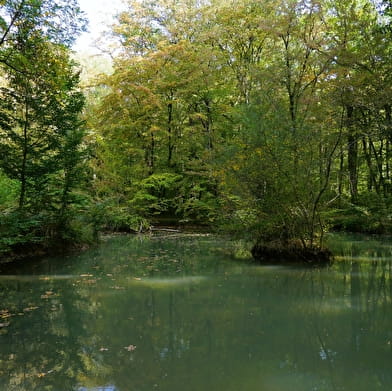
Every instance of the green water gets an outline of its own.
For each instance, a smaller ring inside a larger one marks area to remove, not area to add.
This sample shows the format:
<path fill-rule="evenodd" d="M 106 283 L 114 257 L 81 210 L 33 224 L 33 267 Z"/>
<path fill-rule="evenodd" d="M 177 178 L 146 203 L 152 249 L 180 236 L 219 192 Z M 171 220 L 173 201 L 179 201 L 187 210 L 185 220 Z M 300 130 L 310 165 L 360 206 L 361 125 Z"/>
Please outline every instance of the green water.
<path fill-rule="evenodd" d="M 79 255 L 31 262 L 22 268 L 0 266 L 0 391 L 134 391 L 141 390 L 192 391 L 305 391 L 344 390 L 357 391 L 392 390 L 392 249 L 388 241 L 340 236 L 330 239 L 331 245 L 341 256 L 331 267 L 314 269 L 277 266 L 259 266 L 230 256 L 232 243 L 211 236 L 137 237 L 122 236 L 110 239 L 97 248 Z"/>

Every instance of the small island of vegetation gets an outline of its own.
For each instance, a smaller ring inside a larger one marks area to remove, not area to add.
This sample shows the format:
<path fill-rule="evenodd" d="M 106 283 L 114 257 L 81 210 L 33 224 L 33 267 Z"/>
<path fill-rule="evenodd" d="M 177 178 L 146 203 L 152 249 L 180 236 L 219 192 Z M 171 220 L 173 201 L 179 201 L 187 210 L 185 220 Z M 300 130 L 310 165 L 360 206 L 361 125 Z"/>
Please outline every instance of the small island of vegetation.
<path fill-rule="evenodd" d="M 202 225 L 214 230 L 244 237 L 255 244 L 252 253 L 258 261 L 267 258 L 302 259 L 309 262 L 330 261 L 330 252 L 324 246 L 324 233 L 331 230 L 383 233 L 391 233 L 392 53 L 391 4 L 388 0 L 286 1 L 275 0 L 253 1 L 128 1 L 113 27 L 112 38 L 114 42 L 112 72 L 98 75 L 93 69 L 81 74 L 82 67 L 73 58 L 72 43 L 87 24 L 75 0 L 3 0 L 0 7 L 0 258 L 7 259 L 93 244 L 101 231 L 142 232 L 157 224 Z"/>

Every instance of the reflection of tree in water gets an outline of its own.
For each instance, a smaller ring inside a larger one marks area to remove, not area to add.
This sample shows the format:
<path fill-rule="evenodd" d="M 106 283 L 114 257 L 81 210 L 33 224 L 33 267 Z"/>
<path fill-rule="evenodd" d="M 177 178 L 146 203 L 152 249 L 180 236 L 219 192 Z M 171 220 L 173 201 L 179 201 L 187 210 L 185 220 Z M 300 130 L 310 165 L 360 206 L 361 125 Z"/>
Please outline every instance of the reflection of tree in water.
<path fill-rule="evenodd" d="M 329 316 L 328 312 L 332 310 L 324 307 L 329 294 L 324 291 L 318 291 L 318 287 L 322 285 L 322 277 L 313 284 L 312 295 L 315 299 L 312 320 L 314 329 L 321 346 L 321 358 L 328 362 L 333 389 L 338 389 L 347 383 L 356 390 L 389 390 L 392 385 L 392 377 L 390 373 L 391 353 L 389 341 L 391 336 L 390 325 L 392 321 L 391 302 L 392 284 L 391 261 L 355 262 L 337 263 L 332 269 L 336 276 L 336 283 L 329 285 L 331 292 L 336 298 L 336 317 Z"/>
<path fill-rule="evenodd" d="M 139 278 L 145 265 L 150 266 L 151 259 L 146 259 L 146 251 L 158 252 L 160 246 L 154 245 L 146 250 L 132 248 L 133 261 L 122 247 L 115 251 L 115 260 L 109 258 L 110 248 L 88 260 L 92 276 L 61 281 L 1 281 L 1 310 L 7 307 L 13 315 L 0 336 L 0 388 L 9 391 L 54 390 L 91 391 L 111 390 L 191 390 L 264 391 L 317 389 L 321 391 L 343 390 L 390 391 L 392 380 L 389 369 L 392 337 L 391 330 L 392 262 L 338 262 L 326 269 L 273 268 L 234 264 L 230 267 L 211 258 L 199 260 L 204 274 L 199 271 L 196 259 L 183 275 L 180 268 L 184 260 L 164 265 L 164 275 L 170 270 L 170 278 L 154 278 L 154 273 L 147 269 L 148 278 Z M 181 258 L 181 247 L 177 244 L 170 250 L 161 250 L 165 262 Z M 81 261 L 75 274 L 79 276 L 87 270 L 86 263 Z M 35 309 L 18 316 L 28 306 Z M 200 274 L 207 276 L 202 279 L 193 277 Z M 213 271 L 208 275 L 208 261 Z M 190 244 L 185 251 L 192 253 Z"/>
<path fill-rule="evenodd" d="M 97 387 L 91 388 L 81 387 L 77 390 L 80 391 L 118 391 L 115 386 L 109 385 L 107 386 Z"/>
<path fill-rule="evenodd" d="M 33 278 L 29 281 L 21 276 L 21 280 L 2 282 L 0 289 L 0 300 L 2 308 L 8 308 L 11 315 L 4 340 L 1 344 L 0 357 L 0 388 L 9 391 L 30 391 L 46 389 L 57 390 L 60 383 L 64 390 L 73 389 L 78 375 L 84 366 L 80 354 L 81 346 L 85 333 L 82 326 L 81 313 L 74 307 L 79 298 L 69 282 L 45 281 L 39 281 Z"/>
<path fill-rule="evenodd" d="M 132 353 L 120 350 L 106 359 L 112 363 L 113 376 L 119 389 L 137 388 L 146 391 L 158 383 L 162 389 L 170 390 L 191 379 L 196 388 L 207 384 L 212 389 L 235 389 L 240 385 L 233 380 L 233 375 L 242 380 L 247 367 L 259 366 L 261 373 L 266 373 L 264 381 L 273 388 L 267 374 L 274 373 L 277 378 L 286 376 L 293 390 L 300 390 L 305 380 L 314 386 L 322 384 L 321 390 L 335 390 L 350 382 L 357 385 L 359 390 L 369 388 L 369 382 L 361 377 L 355 384 L 356 371 L 361 370 L 371 378 L 369 371 L 373 371 L 372 355 L 379 353 L 380 347 L 372 344 L 376 329 L 381 334 L 388 330 L 388 322 L 367 312 L 365 293 L 373 295 L 383 283 L 382 269 L 368 281 L 366 271 L 361 270 L 354 264 L 343 264 L 333 270 L 286 271 L 264 278 L 251 277 L 246 283 L 241 279 L 237 280 L 229 275 L 219 283 L 199 285 L 177 289 L 155 290 L 147 287 L 137 292 L 126 292 L 117 303 L 119 313 L 136 315 L 139 319 L 135 322 L 118 322 L 115 339 L 111 336 L 111 342 L 121 347 L 127 337 L 138 346 Z M 107 314 L 102 317 L 106 320 L 98 334 L 103 335 L 103 330 L 110 328 L 110 322 L 115 316 Z M 386 390 L 391 380 L 388 376 L 377 389 Z M 111 312 L 114 302 L 105 302 L 105 312 Z M 379 313 L 383 302 L 379 300 L 372 303 Z M 374 332 L 370 335 L 365 333 L 371 320 Z M 391 318 L 390 311 L 384 306 L 384 316 Z M 385 368 L 380 368 L 379 373 L 388 373 Z M 103 345 L 110 344 L 110 340 L 102 340 Z"/>

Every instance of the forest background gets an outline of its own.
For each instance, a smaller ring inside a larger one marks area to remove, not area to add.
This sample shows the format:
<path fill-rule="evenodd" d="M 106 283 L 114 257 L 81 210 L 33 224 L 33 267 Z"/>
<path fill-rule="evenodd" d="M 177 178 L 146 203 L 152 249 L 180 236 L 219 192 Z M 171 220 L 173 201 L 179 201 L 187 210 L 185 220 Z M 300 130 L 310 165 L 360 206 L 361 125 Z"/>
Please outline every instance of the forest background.
<path fill-rule="evenodd" d="M 72 43 L 87 24 L 76 0 L 0 0 L 0 256 L 29 254 L 94 242 L 102 231 L 142 232 L 157 224 L 202 226 L 244 237 L 255 243 L 272 243 L 280 247 L 322 248 L 323 234 L 329 230 L 343 230 L 374 233 L 390 233 L 392 229 L 391 210 L 392 77 L 391 2 L 363 0 L 263 0 L 215 1 L 191 0 L 127 1 L 111 31 L 113 69 L 109 75 L 93 72 L 80 82 L 80 66 L 72 57 Z"/>

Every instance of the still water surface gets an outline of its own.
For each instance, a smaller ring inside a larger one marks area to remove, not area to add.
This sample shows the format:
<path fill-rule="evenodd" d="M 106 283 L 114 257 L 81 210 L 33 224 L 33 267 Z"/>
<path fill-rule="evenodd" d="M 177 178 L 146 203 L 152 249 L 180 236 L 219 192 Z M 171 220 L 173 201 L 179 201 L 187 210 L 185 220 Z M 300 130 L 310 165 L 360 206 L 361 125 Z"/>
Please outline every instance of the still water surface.
<path fill-rule="evenodd" d="M 392 249 L 388 241 L 337 236 L 331 239 L 331 245 L 341 256 L 332 266 L 325 268 L 306 268 L 256 265 L 244 260 L 237 260 L 231 255 L 232 243 L 212 236 L 185 236 L 164 237 L 115 237 L 80 255 L 63 258 L 48 258 L 21 268 L 0 267 L 0 391 L 131 391 L 146 390 L 184 391 L 317 391 L 332 390 L 363 391 L 392 390 Z"/>

